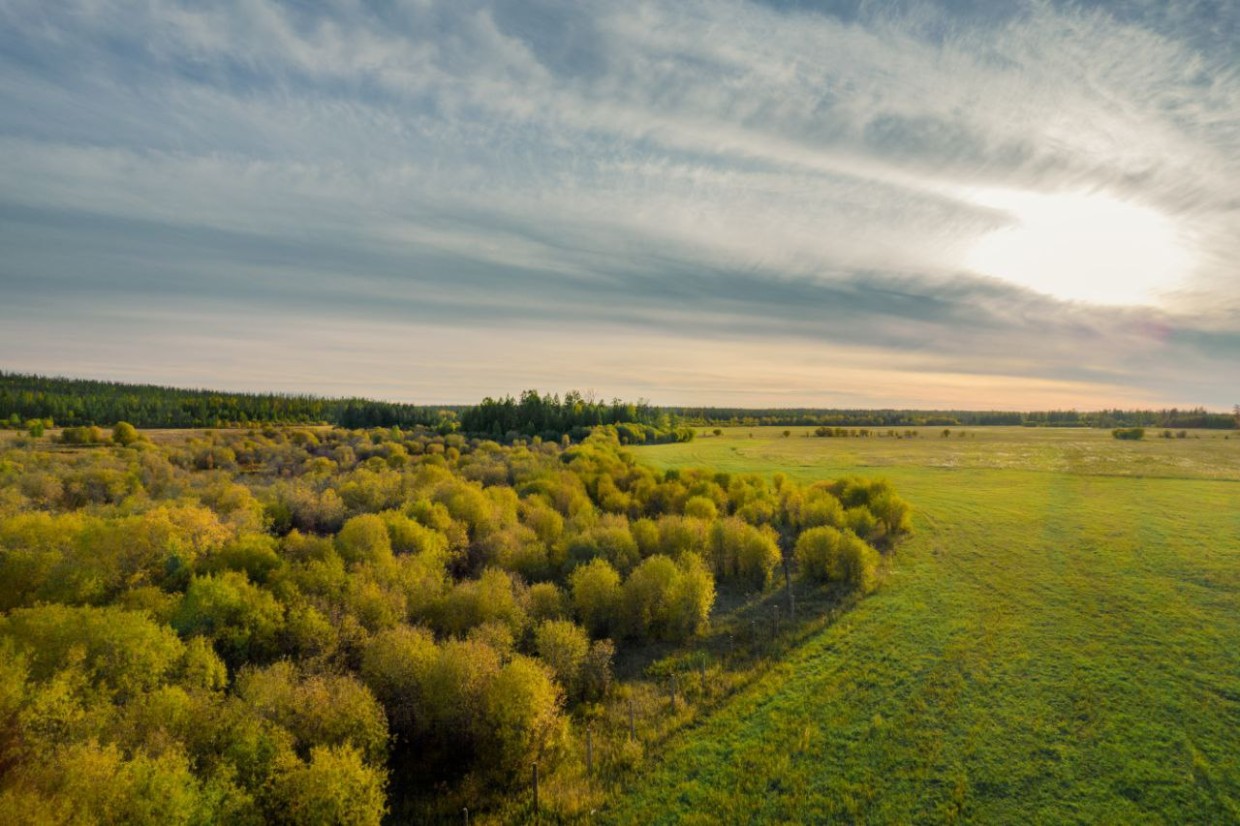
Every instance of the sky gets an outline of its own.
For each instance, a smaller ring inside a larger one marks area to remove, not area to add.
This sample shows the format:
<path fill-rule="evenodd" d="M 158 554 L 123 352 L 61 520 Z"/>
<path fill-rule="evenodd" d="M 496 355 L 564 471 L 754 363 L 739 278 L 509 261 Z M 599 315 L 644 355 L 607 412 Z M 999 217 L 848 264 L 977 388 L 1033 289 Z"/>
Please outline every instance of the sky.
<path fill-rule="evenodd" d="M 1111 2 L 680 0 L 374 0 L 179 2 L 172 0 L 0 0 L 0 369 L 200 387 L 355 395 L 423 403 L 462 403 L 530 388 L 685 405 L 1027 409 L 1189 406 L 1229 409 L 1240 400 L 1240 10 L 1238 0 L 1118 0 Z"/>

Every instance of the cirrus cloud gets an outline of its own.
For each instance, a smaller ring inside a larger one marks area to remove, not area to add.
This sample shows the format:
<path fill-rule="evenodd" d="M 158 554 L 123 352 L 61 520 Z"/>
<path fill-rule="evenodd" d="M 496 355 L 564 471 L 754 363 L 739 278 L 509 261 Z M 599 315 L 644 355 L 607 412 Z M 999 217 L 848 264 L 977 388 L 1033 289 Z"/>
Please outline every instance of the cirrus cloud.
<path fill-rule="evenodd" d="M 1031 406 L 1187 403 L 1229 406 L 1240 376 L 1240 240 L 1240 68 L 1232 50 L 1240 9 L 1202 2 L 1065 4 L 1033 1 L 996 11 L 978 3 L 837 3 L 818 8 L 748 2 L 340 2 L 313 7 L 263 0 L 212 3 L 0 0 L 0 232 L 1 338 L 7 368 L 215 385 L 361 393 L 429 401 L 468 401 L 483 393 L 578 385 L 670 403 Z M 969 195 L 984 190 L 1097 194 L 1162 215 L 1191 253 L 1192 267 L 1155 305 L 1107 307 L 1071 302 L 967 269 L 973 250 L 1017 219 Z M 314 369 L 293 369 L 299 351 Z"/>

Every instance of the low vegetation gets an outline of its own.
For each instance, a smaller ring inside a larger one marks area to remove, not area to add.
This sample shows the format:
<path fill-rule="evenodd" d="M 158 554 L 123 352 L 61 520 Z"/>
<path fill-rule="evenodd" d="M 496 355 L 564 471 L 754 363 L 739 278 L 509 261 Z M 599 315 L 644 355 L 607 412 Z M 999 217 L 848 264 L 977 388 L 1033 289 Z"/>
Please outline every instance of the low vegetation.
<path fill-rule="evenodd" d="M 1145 435 L 1145 429 L 1140 427 L 1131 427 L 1129 428 L 1117 428 L 1112 431 L 1112 436 L 1117 439 L 1124 440 L 1134 441 L 1143 439 Z"/>
<path fill-rule="evenodd" d="M 970 439 L 855 440 L 784 439 L 780 428 L 738 428 L 689 444 L 639 448 L 637 457 L 665 470 L 708 463 L 731 473 L 790 474 L 806 482 L 852 474 L 881 475 L 917 504 L 913 535 L 902 544 L 881 589 L 835 622 L 788 649 L 774 667 L 697 726 L 675 735 L 658 764 L 634 779 L 605 811 L 603 821 L 618 824 L 799 823 L 1227 823 L 1240 821 L 1240 658 L 1230 641 L 1240 637 L 1240 443 L 1222 433 L 1190 431 L 1186 439 L 1116 442 L 1107 431 L 1011 428 L 983 429 Z"/>

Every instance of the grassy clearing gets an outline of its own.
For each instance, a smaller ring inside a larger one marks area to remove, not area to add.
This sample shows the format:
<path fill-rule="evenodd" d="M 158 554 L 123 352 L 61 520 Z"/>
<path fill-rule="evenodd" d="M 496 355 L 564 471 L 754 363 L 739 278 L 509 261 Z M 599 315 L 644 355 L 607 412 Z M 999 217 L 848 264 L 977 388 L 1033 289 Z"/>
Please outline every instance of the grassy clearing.
<path fill-rule="evenodd" d="M 642 458 L 662 466 L 702 465 L 823 479 L 845 474 L 885 476 L 919 509 L 915 537 L 900 547 L 883 590 L 794 650 L 773 670 L 670 745 L 664 757 L 607 810 L 613 822 L 863 822 L 1215 823 L 1240 821 L 1240 441 L 1204 431 L 1196 438 L 1120 443 L 1101 432 L 989 429 L 945 439 L 929 428 L 917 440 L 782 438 L 782 429 L 735 429 L 688 444 L 641 449 Z"/>

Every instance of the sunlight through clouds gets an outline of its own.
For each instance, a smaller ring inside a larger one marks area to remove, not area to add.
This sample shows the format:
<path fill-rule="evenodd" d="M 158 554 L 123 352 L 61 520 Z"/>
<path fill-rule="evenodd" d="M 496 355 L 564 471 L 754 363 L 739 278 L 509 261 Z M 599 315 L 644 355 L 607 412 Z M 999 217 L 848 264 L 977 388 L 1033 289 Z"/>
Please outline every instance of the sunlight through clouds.
<path fill-rule="evenodd" d="M 984 236 L 968 254 L 964 267 L 1063 299 L 1110 305 L 1158 304 L 1160 294 L 1182 287 L 1192 268 L 1192 258 L 1172 220 L 1156 211 L 1101 194 L 1049 194 L 1003 190 L 973 192 L 971 200 L 1011 218 L 1011 225 Z"/>

